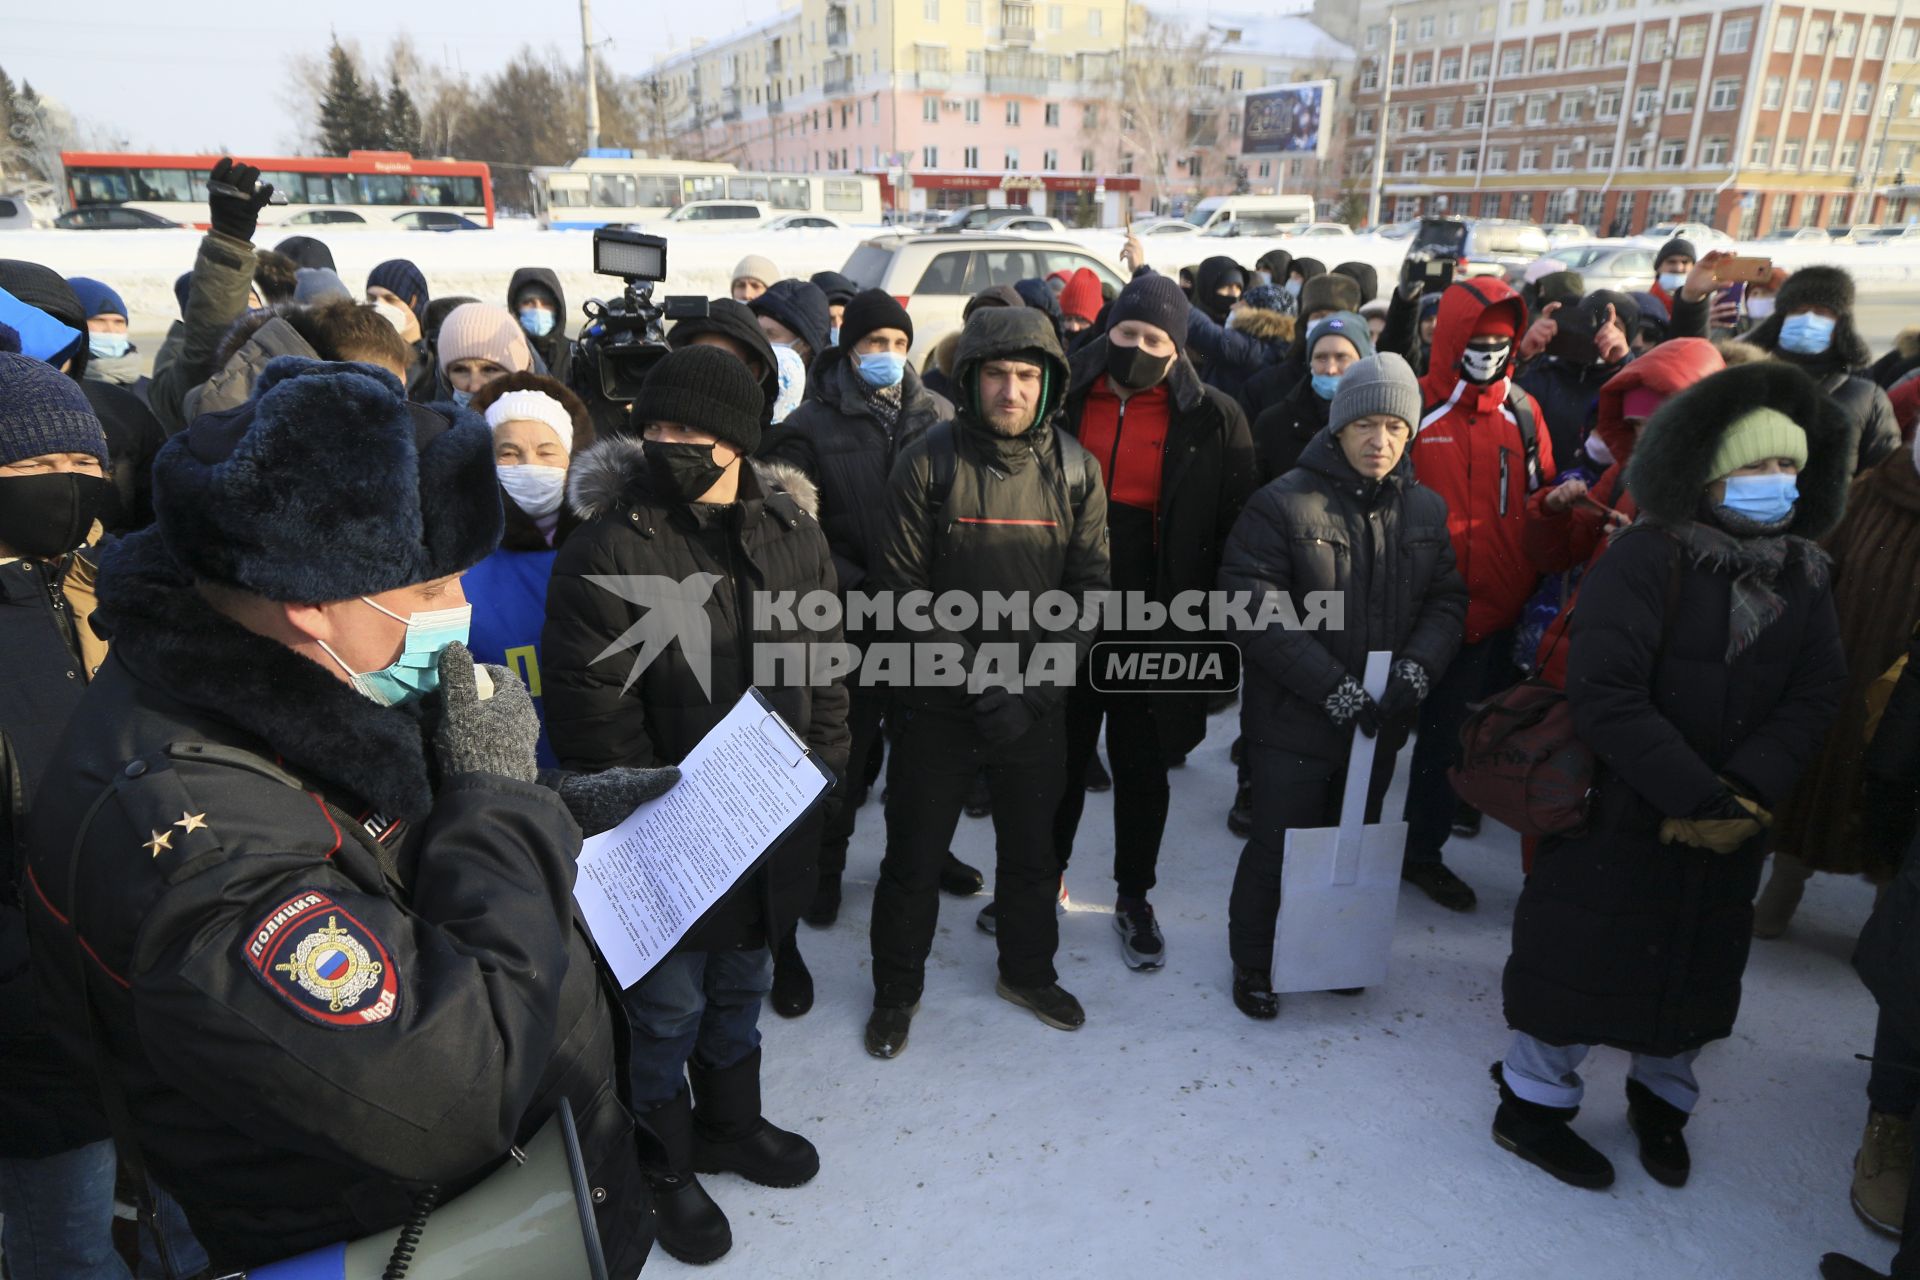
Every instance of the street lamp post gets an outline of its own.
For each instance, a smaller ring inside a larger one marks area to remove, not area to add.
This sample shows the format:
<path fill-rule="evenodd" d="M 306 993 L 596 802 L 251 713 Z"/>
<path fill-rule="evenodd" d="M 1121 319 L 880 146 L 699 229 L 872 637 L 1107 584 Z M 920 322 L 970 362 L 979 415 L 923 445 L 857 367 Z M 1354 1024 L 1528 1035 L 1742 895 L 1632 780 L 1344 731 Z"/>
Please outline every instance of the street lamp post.
<path fill-rule="evenodd" d="M 1387 48 L 1381 71 L 1381 97 L 1376 132 L 1376 142 L 1368 207 L 1368 225 L 1371 230 L 1379 228 L 1386 155 L 1389 133 L 1389 123 L 1393 65 L 1397 46 L 1397 23 L 1395 19 L 1395 6 L 1389 5 L 1387 9 Z"/>

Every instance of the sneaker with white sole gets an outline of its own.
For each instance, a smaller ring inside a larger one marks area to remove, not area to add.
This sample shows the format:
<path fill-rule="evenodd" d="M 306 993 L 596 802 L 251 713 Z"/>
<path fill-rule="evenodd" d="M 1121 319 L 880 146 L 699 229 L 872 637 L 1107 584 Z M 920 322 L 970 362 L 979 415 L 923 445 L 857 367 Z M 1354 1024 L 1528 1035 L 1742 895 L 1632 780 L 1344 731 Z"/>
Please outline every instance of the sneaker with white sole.
<path fill-rule="evenodd" d="M 1123 958 L 1128 966 L 1137 971 L 1155 970 L 1163 966 L 1165 959 L 1165 943 L 1151 904 L 1142 899 L 1134 901 L 1123 901 L 1116 905 L 1113 921 L 1116 932 L 1120 935 Z"/>

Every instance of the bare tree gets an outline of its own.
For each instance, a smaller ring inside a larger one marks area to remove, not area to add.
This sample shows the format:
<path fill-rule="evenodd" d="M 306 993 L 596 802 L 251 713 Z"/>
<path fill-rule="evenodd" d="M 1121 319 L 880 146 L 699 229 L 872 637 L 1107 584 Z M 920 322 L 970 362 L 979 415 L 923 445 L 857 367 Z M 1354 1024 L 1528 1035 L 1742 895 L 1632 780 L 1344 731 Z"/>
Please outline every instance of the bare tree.
<path fill-rule="evenodd" d="M 0 73 L 0 87 L 7 89 L 7 100 L 0 110 L 7 128 L 0 138 L 0 175 L 7 175 L 5 185 L 18 189 L 32 203 L 61 201 L 66 184 L 61 152 L 72 148 L 82 140 L 72 115 L 58 103 L 42 97 L 24 80 L 17 89 Z"/>
<path fill-rule="evenodd" d="M 1088 143 L 1098 149 L 1117 144 L 1120 170 L 1142 176 L 1157 208 L 1176 195 L 1196 195 L 1234 185 L 1234 167 L 1226 150 L 1228 95 L 1219 88 L 1217 58 L 1223 43 L 1216 32 L 1136 10 L 1142 17 L 1137 29 L 1130 31 L 1117 73 L 1107 80 L 1108 95 L 1092 99 L 1097 109 L 1082 122 Z"/>

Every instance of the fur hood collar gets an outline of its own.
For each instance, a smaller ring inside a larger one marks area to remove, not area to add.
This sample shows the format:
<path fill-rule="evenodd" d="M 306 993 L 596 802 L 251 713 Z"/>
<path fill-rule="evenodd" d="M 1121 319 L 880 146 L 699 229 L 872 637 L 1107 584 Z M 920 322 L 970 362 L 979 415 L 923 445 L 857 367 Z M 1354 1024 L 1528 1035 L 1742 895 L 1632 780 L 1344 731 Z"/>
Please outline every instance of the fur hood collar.
<path fill-rule="evenodd" d="M 1276 344 L 1291 344 L 1297 329 L 1296 317 L 1278 312 L 1243 306 L 1234 309 L 1228 317 L 1228 327 L 1263 341 Z"/>
<path fill-rule="evenodd" d="M 334 786 L 385 813 L 418 821 L 432 809 L 433 789 L 421 724 L 413 710 L 378 706 L 310 660 L 218 613 L 195 590 L 191 579 L 167 550 L 156 526 L 122 538 L 105 552 L 100 568 L 95 626 L 113 642 L 113 654 L 142 684 L 208 718 L 233 726 L 299 773 Z"/>
<path fill-rule="evenodd" d="M 666 506 L 653 494 L 651 474 L 640 439 L 615 435 L 602 440 L 573 459 L 568 482 L 568 505 L 583 522 L 631 508 L 662 508 Z M 819 491 L 814 482 L 799 468 L 777 461 L 750 457 L 741 493 L 742 501 L 762 505 L 790 528 L 801 514 L 818 519 Z"/>
<path fill-rule="evenodd" d="M 1698 381 L 1665 402 L 1643 428 L 1626 469 L 1626 483 L 1640 511 L 1658 523 L 1681 524 L 1694 520 L 1704 487 L 1715 478 L 1706 474 L 1726 427 L 1755 408 L 1768 407 L 1783 412 L 1806 431 L 1810 456 L 1798 479 L 1799 498 L 1787 533 L 1816 542 L 1836 527 L 1844 511 L 1857 450 L 1858 423 L 1803 372 L 1778 360 L 1731 367 Z"/>

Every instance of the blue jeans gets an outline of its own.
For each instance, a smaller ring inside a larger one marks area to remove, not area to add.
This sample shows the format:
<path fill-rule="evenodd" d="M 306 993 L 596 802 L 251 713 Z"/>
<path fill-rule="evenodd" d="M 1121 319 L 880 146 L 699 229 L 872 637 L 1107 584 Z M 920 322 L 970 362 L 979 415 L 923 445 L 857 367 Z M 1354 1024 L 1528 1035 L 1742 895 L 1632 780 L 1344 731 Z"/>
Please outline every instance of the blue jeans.
<path fill-rule="evenodd" d="M 129 1270 L 116 1252 L 111 1238 L 116 1164 L 115 1146 L 109 1138 L 50 1157 L 35 1159 L 0 1159 L 0 1214 L 4 1214 L 4 1228 L 0 1230 L 0 1249 L 12 1280 L 130 1280 Z"/>
<path fill-rule="evenodd" d="M 757 1023 L 762 1000 L 772 983 L 771 951 L 765 949 L 679 952 L 667 957 L 622 996 L 633 1034 L 630 1058 L 631 1105 L 641 1112 L 671 1101 L 683 1086 L 687 1061 L 697 1053 L 703 1065 L 717 1069 L 734 1066 L 761 1044 Z"/>

